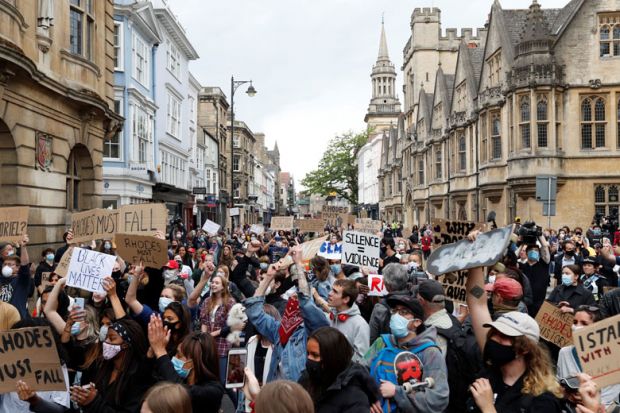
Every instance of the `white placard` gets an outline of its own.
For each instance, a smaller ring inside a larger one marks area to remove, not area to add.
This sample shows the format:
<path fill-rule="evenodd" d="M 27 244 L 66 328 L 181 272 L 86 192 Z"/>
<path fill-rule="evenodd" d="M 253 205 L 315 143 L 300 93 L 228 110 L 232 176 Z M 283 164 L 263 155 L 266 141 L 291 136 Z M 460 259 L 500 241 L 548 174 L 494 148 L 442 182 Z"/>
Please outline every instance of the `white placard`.
<path fill-rule="evenodd" d="M 342 254 L 342 263 L 347 264 L 377 269 L 379 268 L 380 248 L 381 237 L 371 234 L 354 231 L 345 231 L 343 235 Z"/>
<path fill-rule="evenodd" d="M 264 233 L 264 226 L 259 224 L 252 224 L 250 228 L 250 233 L 256 233 L 254 234 L 260 235 Z"/>
<path fill-rule="evenodd" d="M 102 285 L 103 279 L 107 276 L 111 276 L 116 257 L 111 255 L 105 254 L 90 250 L 77 247 L 73 249 L 67 275 L 66 287 L 74 287 L 93 292 L 106 293 Z"/>
<path fill-rule="evenodd" d="M 387 290 L 385 288 L 383 277 L 381 274 L 368 274 L 368 283 L 369 291 L 368 296 L 384 296 L 388 294 Z"/>
<path fill-rule="evenodd" d="M 240 215 L 240 211 L 238 207 L 234 207 L 236 208 L 230 208 L 230 212 L 229 215 L 232 216 L 238 216 Z"/>
<path fill-rule="evenodd" d="M 342 259 L 342 243 L 333 244 L 329 241 L 324 241 L 320 247 L 317 255 L 329 260 L 338 260 Z"/>
<path fill-rule="evenodd" d="M 220 225 L 212 221 L 207 219 L 205 223 L 202 228 L 207 233 L 212 235 L 216 235 L 220 229 Z"/>

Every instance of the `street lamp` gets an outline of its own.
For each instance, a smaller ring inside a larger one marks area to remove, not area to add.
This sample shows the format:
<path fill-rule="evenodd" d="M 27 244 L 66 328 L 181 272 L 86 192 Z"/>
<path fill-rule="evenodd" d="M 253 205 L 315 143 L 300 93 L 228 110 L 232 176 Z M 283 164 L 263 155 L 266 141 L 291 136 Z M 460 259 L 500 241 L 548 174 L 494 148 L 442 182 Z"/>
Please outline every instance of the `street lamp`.
<path fill-rule="evenodd" d="M 234 95 L 236 90 L 242 85 L 248 83 L 250 84 L 246 92 L 248 96 L 252 97 L 256 95 L 256 90 L 253 86 L 252 81 L 238 81 L 234 80 L 234 76 L 231 76 L 231 106 L 230 104 L 231 112 L 231 144 L 230 142 L 231 154 L 230 158 L 231 164 L 231 174 L 230 181 L 231 185 L 230 202 L 230 208 L 234 207 L 234 161 L 233 163 L 234 155 Z M 231 232 L 234 227 L 234 220 L 231 215 Z"/>

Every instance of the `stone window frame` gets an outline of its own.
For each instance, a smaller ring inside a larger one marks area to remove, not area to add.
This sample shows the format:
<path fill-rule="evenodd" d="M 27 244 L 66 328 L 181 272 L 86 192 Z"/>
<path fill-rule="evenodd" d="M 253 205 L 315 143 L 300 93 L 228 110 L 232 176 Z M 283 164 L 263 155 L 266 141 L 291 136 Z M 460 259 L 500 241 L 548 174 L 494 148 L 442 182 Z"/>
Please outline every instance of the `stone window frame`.
<path fill-rule="evenodd" d="M 524 149 L 531 149 L 531 112 L 530 95 L 519 95 L 519 132 L 521 148 Z"/>
<path fill-rule="evenodd" d="M 423 186 L 425 183 L 425 177 L 424 160 L 424 156 L 420 154 L 418 161 L 418 185 Z"/>
<path fill-rule="evenodd" d="M 607 125 L 607 97 L 604 95 L 585 95 L 580 98 L 580 146 L 581 150 L 605 149 L 606 145 Z"/>
<path fill-rule="evenodd" d="M 548 97 L 544 94 L 537 95 L 536 114 L 537 138 L 537 148 L 544 148 L 548 147 L 548 134 L 549 110 Z"/>
<path fill-rule="evenodd" d="M 598 28 L 599 52 L 599 57 L 604 58 L 620 57 L 620 13 L 604 13 L 599 15 Z"/>
<path fill-rule="evenodd" d="M 149 44 L 134 30 L 132 38 L 132 47 L 133 69 L 132 77 L 139 83 L 148 90 L 149 89 L 150 71 L 150 58 L 151 60 Z"/>
<path fill-rule="evenodd" d="M 491 118 L 491 128 L 490 132 L 491 140 L 491 160 L 500 160 L 502 157 L 502 149 L 501 140 L 502 132 L 501 115 L 499 111 L 492 113 Z"/>
<path fill-rule="evenodd" d="M 109 140 L 104 140 L 103 145 L 103 157 L 105 161 L 123 161 L 123 129 L 121 129 L 113 136 Z M 124 100 L 122 94 L 117 94 L 114 99 L 114 112 L 124 117 Z M 113 146 L 118 146 L 118 157 L 106 156 L 112 153 Z"/>
<path fill-rule="evenodd" d="M 435 157 L 434 161 L 435 165 L 435 179 L 440 180 L 441 180 L 443 176 L 442 165 L 442 150 L 441 145 L 437 145 L 434 149 L 434 153 Z"/>
<path fill-rule="evenodd" d="M 481 137 L 480 154 L 480 162 L 484 164 L 487 160 L 488 133 L 487 126 L 487 112 L 480 114 L 480 133 Z"/>
<path fill-rule="evenodd" d="M 487 65 L 489 72 L 488 77 L 489 85 L 490 87 L 497 86 L 501 83 L 501 79 L 500 79 L 502 63 L 501 58 L 501 48 L 493 54 L 487 59 Z"/>
<path fill-rule="evenodd" d="M 466 140 L 464 131 L 457 136 L 459 163 L 459 171 L 464 172 L 466 171 L 467 161 Z"/>
<path fill-rule="evenodd" d="M 94 9 L 95 0 L 70 0 L 69 17 L 69 49 L 72 54 L 80 56 L 90 61 L 93 61 L 94 53 L 95 26 Z M 77 28 L 73 25 L 79 25 Z"/>
<path fill-rule="evenodd" d="M 114 34 L 113 38 L 114 56 L 114 70 L 122 72 L 124 71 L 124 23 L 120 21 L 114 21 Z"/>
<path fill-rule="evenodd" d="M 617 127 L 617 148 L 620 148 L 620 99 L 619 97 L 616 103 L 616 113 L 617 119 L 616 117 Z"/>
<path fill-rule="evenodd" d="M 604 215 L 611 215 L 614 208 L 618 208 L 620 205 L 620 201 L 619 192 L 620 184 L 595 184 L 594 189 L 594 199 L 593 197 L 595 213 L 600 213 Z"/>

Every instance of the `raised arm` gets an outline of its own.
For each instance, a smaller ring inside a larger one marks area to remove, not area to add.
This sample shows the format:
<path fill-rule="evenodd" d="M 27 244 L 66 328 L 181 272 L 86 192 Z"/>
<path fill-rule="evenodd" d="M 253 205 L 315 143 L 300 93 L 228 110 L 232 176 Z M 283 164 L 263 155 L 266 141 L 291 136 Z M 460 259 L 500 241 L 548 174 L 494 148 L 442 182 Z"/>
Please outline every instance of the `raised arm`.
<path fill-rule="evenodd" d="M 131 281 L 128 287 L 127 292 L 125 297 L 125 301 L 128 306 L 134 314 L 141 314 L 143 310 L 143 306 L 137 299 L 137 292 L 138 286 L 145 274 L 143 266 L 141 264 L 135 267 L 133 276 Z"/>
<path fill-rule="evenodd" d="M 63 290 L 66 283 L 66 278 L 60 278 L 48 296 L 48 299 L 44 308 L 44 312 L 46 317 L 54 327 L 59 334 L 61 334 L 65 328 L 66 323 L 58 313 L 57 311 L 58 307 L 58 297 L 61 290 Z"/>
<path fill-rule="evenodd" d="M 117 294 L 116 288 L 116 284 L 112 277 L 105 277 L 104 279 L 103 286 L 112 305 L 114 312 L 116 320 L 124 318 L 126 315 L 126 313 L 119 298 Z"/>
<path fill-rule="evenodd" d="M 487 304 L 487 295 L 484 289 L 484 275 L 482 267 L 470 269 L 466 283 L 466 300 L 468 307 L 476 340 L 482 352 L 486 342 L 488 328 L 482 326 L 492 321 Z"/>
<path fill-rule="evenodd" d="M 540 253 L 542 261 L 549 265 L 550 261 L 550 258 L 551 260 L 549 245 L 544 235 L 541 235 L 539 238 L 540 244 L 541 242 Z"/>
<path fill-rule="evenodd" d="M 195 287 L 191 294 L 189 295 L 188 300 L 188 307 L 192 308 L 198 305 L 200 296 L 205 286 L 209 281 L 212 275 L 215 270 L 215 268 L 212 262 L 207 262 L 205 268 L 202 273 L 199 283 Z"/>
<path fill-rule="evenodd" d="M 27 245 L 29 241 L 29 237 L 28 234 L 24 234 L 23 237 L 22 241 L 20 243 L 21 250 L 20 251 L 21 255 L 20 256 L 20 261 L 21 261 L 20 265 L 26 265 L 30 264 L 30 262 L 29 257 L 27 249 Z"/>

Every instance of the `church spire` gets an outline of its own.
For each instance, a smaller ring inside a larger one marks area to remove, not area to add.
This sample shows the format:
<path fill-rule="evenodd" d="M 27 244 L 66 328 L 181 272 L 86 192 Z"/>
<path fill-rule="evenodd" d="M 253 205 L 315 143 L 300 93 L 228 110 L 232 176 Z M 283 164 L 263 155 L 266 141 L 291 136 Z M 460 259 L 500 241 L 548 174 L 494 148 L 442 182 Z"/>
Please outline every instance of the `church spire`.
<path fill-rule="evenodd" d="M 386 37 L 384 23 L 384 21 L 382 17 L 381 32 L 380 43 L 377 62 L 378 61 L 386 60 L 389 61 L 389 56 Z"/>

